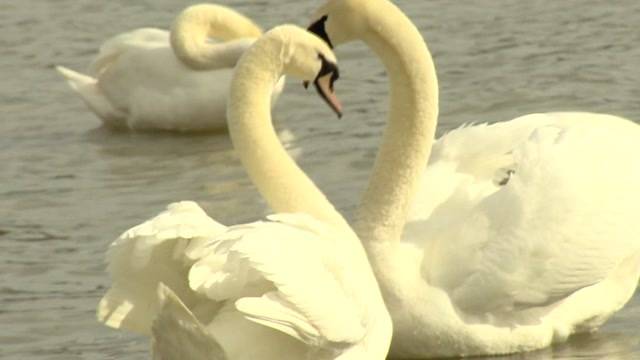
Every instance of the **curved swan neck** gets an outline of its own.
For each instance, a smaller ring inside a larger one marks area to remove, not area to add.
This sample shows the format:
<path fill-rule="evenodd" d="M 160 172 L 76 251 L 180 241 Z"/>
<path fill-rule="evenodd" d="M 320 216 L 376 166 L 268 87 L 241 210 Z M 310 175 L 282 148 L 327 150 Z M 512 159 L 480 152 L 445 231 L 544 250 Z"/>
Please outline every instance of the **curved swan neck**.
<path fill-rule="evenodd" d="M 274 86 L 283 72 L 283 59 L 287 58 L 284 46 L 277 40 L 263 38 L 246 52 L 236 67 L 230 90 L 228 112 L 228 124 L 230 136 L 242 162 L 252 180 L 271 207 L 275 212 L 306 213 L 320 220 L 336 225 L 344 226 L 346 222 L 330 203 L 324 195 L 296 164 L 281 144 L 273 127 L 271 116 L 271 96 Z"/>
<path fill-rule="evenodd" d="M 389 119 L 375 163 L 368 187 L 363 196 L 355 227 L 357 233 L 371 250 L 376 243 L 394 242 L 399 241 L 413 195 L 417 190 L 423 172 L 429 157 L 437 123 L 438 109 L 438 82 L 432 58 L 422 37 L 411 21 L 394 5 L 385 0 L 379 0 L 372 3 L 368 23 L 373 24 L 362 38 L 377 54 L 385 65 L 390 81 L 390 106 Z"/>
<path fill-rule="evenodd" d="M 189 7 L 179 14 L 172 25 L 170 39 L 171 45 L 177 57 L 186 65 L 197 70 L 209 70 L 233 67 L 244 51 L 249 47 L 253 40 L 262 34 L 262 30 L 248 18 L 227 7 L 210 4 L 202 4 Z M 212 43 L 211 38 L 220 39 L 221 43 Z"/>

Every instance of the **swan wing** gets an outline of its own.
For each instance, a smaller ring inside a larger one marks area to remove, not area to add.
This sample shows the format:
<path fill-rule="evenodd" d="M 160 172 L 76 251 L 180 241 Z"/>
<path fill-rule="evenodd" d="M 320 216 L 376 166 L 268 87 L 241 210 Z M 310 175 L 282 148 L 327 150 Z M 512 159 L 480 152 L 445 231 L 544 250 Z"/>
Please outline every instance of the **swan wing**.
<path fill-rule="evenodd" d="M 334 243 L 340 240 L 340 236 L 346 236 L 305 215 L 279 214 L 266 221 L 231 227 L 228 232 L 217 238 L 213 245 L 215 256 L 204 258 L 194 265 L 190 274 L 191 287 L 216 299 L 229 298 L 239 298 L 236 302 L 236 308 L 250 320 L 285 333 L 314 346 L 333 344 L 355 343 L 363 337 L 365 332 L 360 309 L 348 295 L 340 282 L 340 274 L 336 272 L 334 264 L 336 253 Z M 222 267 L 218 257 L 221 253 L 226 256 L 226 261 Z M 252 292 L 255 296 L 246 296 Z"/>
<path fill-rule="evenodd" d="M 212 220 L 195 202 L 181 202 L 169 205 L 167 209 L 157 216 L 125 232 L 111 244 L 107 255 L 108 269 L 112 278 L 112 286 L 98 304 L 97 316 L 100 321 L 111 327 L 124 328 L 141 333 L 148 334 L 152 321 L 158 310 L 158 299 L 155 291 L 160 283 L 164 283 L 177 293 L 182 300 L 192 305 L 197 299 L 197 295 L 189 287 L 187 279 L 189 269 L 194 260 L 193 256 L 200 256 L 202 248 L 209 238 L 225 231 L 226 227 Z"/>
<path fill-rule="evenodd" d="M 635 124 L 625 119 L 613 115 L 582 112 L 558 112 L 554 113 L 537 113 L 524 115 L 511 120 L 490 124 L 464 125 L 447 133 L 438 139 L 434 144 L 430 158 L 429 165 L 441 162 L 449 162 L 455 164 L 457 171 L 471 175 L 477 179 L 493 180 L 496 169 L 511 165 L 513 151 L 530 137 L 537 129 L 551 126 L 555 126 L 563 129 L 578 128 L 595 128 L 602 127 L 607 128 L 630 129 L 635 128 Z"/>
<path fill-rule="evenodd" d="M 424 221 L 429 219 L 434 211 L 443 204 L 449 208 L 452 202 L 459 206 L 470 207 L 499 188 L 499 182 L 513 164 L 513 150 L 533 132 L 535 128 L 548 125 L 554 119 L 548 114 L 530 114 L 510 121 L 491 124 L 464 125 L 445 134 L 434 143 L 430 159 L 417 194 L 408 217 L 409 222 Z"/>
<path fill-rule="evenodd" d="M 558 121 L 552 114 L 530 114 L 505 122 L 500 122 L 492 124 L 465 125 L 449 132 L 438 139 L 433 147 L 429 163 L 434 164 L 442 161 L 455 163 L 458 171 L 472 175 L 477 178 L 492 178 L 494 169 L 503 166 L 509 165 L 511 161 L 511 153 L 516 146 L 527 139 L 536 128 L 547 126 Z"/>
<path fill-rule="evenodd" d="M 458 207 L 457 221 L 432 232 L 433 240 L 425 248 L 424 275 L 433 283 L 447 289 L 456 305 L 470 313 L 504 312 L 550 305 L 581 289 L 598 283 L 608 277 L 624 259 L 639 248 L 640 229 L 633 217 L 640 209 L 640 197 L 634 188 L 640 179 L 640 169 L 632 166 L 634 155 L 640 150 L 638 129 L 625 124 L 606 123 L 602 126 L 549 126 L 536 128 L 529 137 L 512 151 L 515 172 L 507 184 L 473 204 Z M 445 223 L 442 217 L 451 215 L 456 206 L 441 212 L 436 211 L 429 221 Z"/>
<path fill-rule="evenodd" d="M 563 129 L 596 128 L 616 128 L 620 130 L 637 131 L 636 125 L 629 121 L 612 115 L 580 112 L 559 112 L 557 113 L 542 113 L 525 115 L 508 121 L 491 124 L 466 125 L 446 133 L 434 143 L 428 166 L 423 177 L 419 192 L 415 198 L 408 220 L 413 221 L 428 220 L 434 210 L 451 199 L 467 206 L 474 206 L 480 200 L 497 190 L 508 181 L 514 166 L 514 150 L 521 146 L 537 129 L 549 126 L 555 126 Z"/>
<path fill-rule="evenodd" d="M 187 307 L 170 288 L 161 283 L 158 288 L 158 294 L 160 305 L 157 315 L 153 322 L 151 331 L 152 337 L 152 360 L 171 360 L 194 359 L 222 360 L 226 359 L 224 350 L 206 330 Z"/>

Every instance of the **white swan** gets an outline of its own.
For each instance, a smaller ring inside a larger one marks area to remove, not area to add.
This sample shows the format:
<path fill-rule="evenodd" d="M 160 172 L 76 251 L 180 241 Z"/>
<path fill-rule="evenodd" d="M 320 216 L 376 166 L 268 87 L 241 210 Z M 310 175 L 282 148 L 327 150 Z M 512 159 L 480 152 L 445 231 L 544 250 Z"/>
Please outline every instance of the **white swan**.
<path fill-rule="evenodd" d="M 129 230 L 113 243 L 109 253 L 109 269 L 114 283 L 98 306 L 98 318 L 108 326 L 152 334 L 154 355 L 156 359 L 342 359 L 384 359 L 390 343 L 391 321 L 361 243 L 342 217 L 288 155 L 279 142 L 271 123 L 270 98 L 273 88 L 283 72 L 307 80 L 313 80 L 324 99 L 338 112 L 339 105 L 333 93 L 333 82 L 338 75 L 334 55 L 322 40 L 295 26 L 285 25 L 271 30 L 256 42 L 239 61 L 231 86 L 228 118 L 230 134 L 242 161 L 254 182 L 273 209 L 282 213 L 271 216 L 265 221 L 226 227 L 209 218 L 194 202 L 173 203 L 163 214 Z"/>
<path fill-rule="evenodd" d="M 161 29 L 145 28 L 118 35 L 103 44 L 97 57 L 91 65 L 89 75 L 83 75 L 63 67 L 56 68 L 87 105 L 107 126 L 140 130 L 203 131 L 221 130 L 226 127 L 226 105 L 232 70 L 241 54 L 263 32 L 251 20 L 227 7 L 210 4 L 201 4 L 188 7 L 176 18 L 170 33 Z M 273 98 L 274 104 L 284 85 L 284 78 L 276 84 Z"/>
<path fill-rule="evenodd" d="M 387 0 L 332 0 L 318 10 L 310 29 L 334 46 L 360 38 L 383 60 L 391 82 L 390 119 L 354 228 L 364 243 L 395 325 L 390 355 L 395 358 L 418 358 L 512 353 L 537 349 L 565 340 L 575 332 L 593 331 L 628 301 L 635 291 L 640 273 L 640 222 L 636 221 L 640 208 L 640 166 L 636 166 L 640 145 L 640 128 L 629 121 L 609 115 L 570 113 L 529 115 L 506 123 L 461 128 L 433 144 L 433 156 L 425 172 L 437 121 L 438 107 L 437 79 L 432 59 L 418 30 L 397 7 Z M 418 187 L 422 186 L 420 197 L 413 199 Z M 411 222 L 404 227 L 412 205 Z"/>

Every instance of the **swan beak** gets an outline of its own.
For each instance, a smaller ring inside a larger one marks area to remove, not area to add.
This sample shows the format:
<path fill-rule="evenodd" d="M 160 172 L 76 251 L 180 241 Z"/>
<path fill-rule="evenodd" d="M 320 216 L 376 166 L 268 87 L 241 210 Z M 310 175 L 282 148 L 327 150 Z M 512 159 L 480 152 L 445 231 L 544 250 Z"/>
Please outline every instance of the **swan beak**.
<path fill-rule="evenodd" d="M 315 87 L 320 95 L 325 101 L 334 111 L 340 119 L 342 116 L 342 105 L 335 93 L 334 90 L 333 84 L 337 77 L 336 73 L 330 72 L 326 74 L 318 77 L 314 82 Z"/>
<path fill-rule="evenodd" d="M 303 85 L 305 89 L 309 89 L 308 88 L 310 84 L 310 82 L 308 81 L 303 81 Z"/>

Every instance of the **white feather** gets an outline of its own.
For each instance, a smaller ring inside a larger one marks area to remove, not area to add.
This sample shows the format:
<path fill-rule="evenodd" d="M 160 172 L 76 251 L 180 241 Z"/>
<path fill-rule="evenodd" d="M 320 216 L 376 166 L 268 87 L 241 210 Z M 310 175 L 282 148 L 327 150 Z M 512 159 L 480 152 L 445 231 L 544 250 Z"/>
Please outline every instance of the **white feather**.
<path fill-rule="evenodd" d="M 206 285 L 197 289 L 208 295 L 214 292 L 218 295 L 225 292 L 215 289 L 233 282 L 235 286 L 233 291 L 226 293 L 237 298 L 241 293 L 260 285 L 256 281 L 272 283 L 278 292 L 260 300 L 240 303 L 252 318 L 270 319 L 275 322 L 282 320 L 262 314 L 248 304 L 266 303 L 277 298 L 280 306 L 285 303 L 290 304 L 306 321 L 314 326 L 325 341 L 355 343 L 365 334 L 359 309 L 347 296 L 340 283 L 340 275 L 325 263 L 324 258 L 333 257 L 336 250 L 334 244 L 341 238 L 334 238 L 336 232 L 330 232 L 325 228 L 321 233 L 311 232 L 309 228 L 318 228 L 318 222 L 312 219 L 307 226 L 308 216 L 279 216 L 280 223 L 262 222 L 230 228 L 220 241 L 233 243 L 230 245 L 213 243 L 215 248 L 222 247 L 228 250 L 228 258 L 224 268 L 220 269 L 206 258 L 195 264 L 192 270 L 202 277 L 202 267 L 211 268 L 208 278 L 223 279 L 224 281 L 208 281 Z M 255 272 L 260 274 L 260 278 L 249 275 Z M 293 224 L 286 223 L 287 220 L 294 220 Z M 270 285 L 265 283 L 262 287 L 266 288 Z M 299 269 L 306 269 L 301 274 Z M 319 339 L 312 343 L 320 343 Z"/>
<path fill-rule="evenodd" d="M 306 353 L 338 353 L 361 341 L 366 332 L 367 321 L 360 304 L 354 302 L 342 284 L 344 266 L 336 267 L 335 253 L 346 249 L 341 244 L 350 242 L 343 237 L 356 235 L 336 230 L 306 215 L 278 214 L 270 217 L 278 222 L 267 220 L 227 228 L 211 219 L 193 201 L 170 204 L 167 210 L 150 220 L 127 231 L 111 245 L 108 258 L 113 284 L 98 306 L 98 318 L 108 326 L 150 334 L 154 340 L 153 348 L 157 359 L 175 359 L 181 347 L 197 360 L 200 352 L 219 346 L 233 358 L 251 359 L 257 351 L 265 359 L 299 358 Z M 233 328 L 244 329 L 248 335 L 228 337 Z M 292 346 L 288 336 L 310 347 Z M 276 330 L 284 336 L 261 330 L 255 326 Z M 247 351 L 253 342 L 260 344 Z"/>

